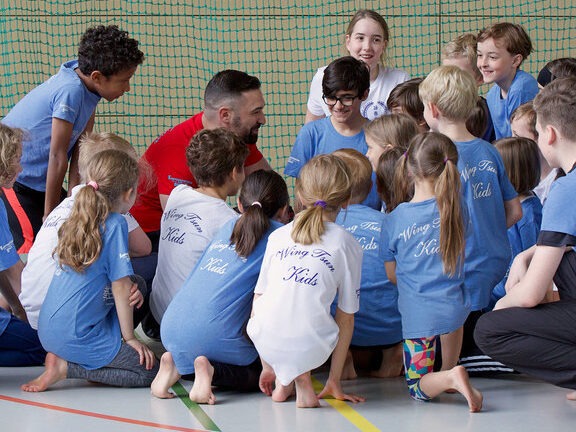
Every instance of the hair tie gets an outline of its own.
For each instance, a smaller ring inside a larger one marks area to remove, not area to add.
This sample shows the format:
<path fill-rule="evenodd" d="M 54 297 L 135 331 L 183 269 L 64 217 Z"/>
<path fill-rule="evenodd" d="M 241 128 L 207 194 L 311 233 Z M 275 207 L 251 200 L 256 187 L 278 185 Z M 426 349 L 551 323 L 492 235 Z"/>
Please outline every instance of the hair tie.
<path fill-rule="evenodd" d="M 96 191 L 98 191 L 99 187 L 96 181 L 89 181 L 87 184 L 87 185 L 92 187 Z"/>
<path fill-rule="evenodd" d="M 258 201 L 254 201 L 251 205 L 252 206 L 256 205 L 257 206 L 261 208 L 262 208 L 262 204 Z"/>
<path fill-rule="evenodd" d="M 403 154 L 403 157 L 407 157 L 408 153 L 407 149 Z"/>
<path fill-rule="evenodd" d="M 326 202 L 322 200 L 319 200 L 314 203 L 314 206 L 318 206 L 324 208 L 322 209 L 326 208 L 327 204 Z"/>
<path fill-rule="evenodd" d="M 444 164 L 446 164 L 449 160 L 448 156 L 447 158 L 446 156 L 443 161 L 444 161 Z"/>

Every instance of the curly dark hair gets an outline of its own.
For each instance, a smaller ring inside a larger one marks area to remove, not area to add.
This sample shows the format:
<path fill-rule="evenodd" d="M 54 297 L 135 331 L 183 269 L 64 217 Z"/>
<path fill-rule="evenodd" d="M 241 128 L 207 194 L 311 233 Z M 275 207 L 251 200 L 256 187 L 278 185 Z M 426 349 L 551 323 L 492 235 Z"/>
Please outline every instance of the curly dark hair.
<path fill-rule="evenodd" d="M 105 26 L 102 25 L 88 28 L 82 37 L 79 45 L 78 54 L 79 69 L 83 74 L 88 75 L 97 70 L 107 77 L 142 64 L 144 57 L 143 52 L 138 49 L 138 41 L 128 36 L 128 32 L 121 30 L 115 25 Z"/>

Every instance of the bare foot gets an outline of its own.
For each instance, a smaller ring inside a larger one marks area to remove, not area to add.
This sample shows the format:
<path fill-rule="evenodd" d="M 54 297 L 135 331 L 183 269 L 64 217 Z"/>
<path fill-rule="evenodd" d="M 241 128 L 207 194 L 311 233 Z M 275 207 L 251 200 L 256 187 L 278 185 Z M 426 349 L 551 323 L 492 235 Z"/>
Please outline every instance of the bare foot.
<path fill-rule="evenodd" d="M 212 380 L 214 372 L 214 368 L 213 367 L 205 356 L 199 356 L 194 360 L 195 376 L 194 383 L 189 395 L 190 399 L 196 403 L 214 405 L 216 401 L 216 398 L 212 391 Z"/>
<path fill-rule="evenodd" d="M 566 397 L 568 400 L 576 401 L 576 391 L 569 393 L 566 395 Z"/>
<path fill-rule="evenodd" d="M 296 388 L 296 404 L 298 408 L 314 408 L 321 407 L 317 396 L 313 388 L 310 375 L 310 372 L 298 376 L 295 380 Z"/>
<path fill-rule="evenodd" d="M 470 412 L 479 412 L 482 407 L 483 397 L 481 393 L 470 384 L 468 373 L 463 366 L 457 366 L 450 370 L 451 377 L 454 382 L 453 388 L 463 395 L 466 399 L 469 406 Z"/>
<path fill-rule="evenodd" d="M 274 372 L 272 368 L 268 365 L 264 365 L 259 380 L 259 387 L 262 392 L 268 396 L 271 396 L 274 389 L 274 385 L 276 377 Z"/>
<path fill-rule="evenodd" d="M 178 372 L 170 352 L 165 352 L 161 357 L 159 370 L 151 385 L 151 394 L 156 397 L 162 399 L 173 398 L 176 396 L 168 390 L 179 380 L 181 376 Z"/>
<path fill-rule="evenodd" d="M 283 402 L 294 395 L 295 391 L 293 382 L 286 386 L 282 385 L 279 381 L 276 380 L 274 391 L 272 393 L 272 400 L 276 402 Z"/>
<path fill-rule="evenodd" d="M 39 377 L 21 386 L 21 390 L 28 392 L 41 392 L 46 390 L 50 386 L 66 378 L 68 362 L 52 353 L 48 353 L 45 360 L 45 370 Z"/>
<path fill-rule="evenodd" d="M 354 365 L 354 361 L 352 355 L 350 351 L 348 351 L 345 362 L 342 372 L 341 380 L 350 380 L 355 379 L 357 378 L 357 374 Z"/>
<path fill-rule="evenodd" d="M 370 373 L 371 377 L 384 378 L 393 378 L 401 376 L 404 372 L 403 355 L 403 345 L 400 343 L 388 349 L 382 350 L 382 362 L 379 369 Z"/>

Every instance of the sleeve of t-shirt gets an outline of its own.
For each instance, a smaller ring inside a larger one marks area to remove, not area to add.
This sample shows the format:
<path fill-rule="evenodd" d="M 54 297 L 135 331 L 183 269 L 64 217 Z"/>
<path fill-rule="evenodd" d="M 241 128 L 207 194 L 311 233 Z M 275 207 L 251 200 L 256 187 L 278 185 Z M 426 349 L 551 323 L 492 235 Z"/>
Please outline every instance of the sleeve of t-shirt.
<path fill-rule="evenodd" d="M 393 253 L 390 249 L 389 242 L 390 244 L 390 236 L 389 232 L 390 216 L 391 215 L 387 214 L 382 225 L 380 240 L 380 244 L 379 257 L 382 261 L 387 262 L 396 261 Z"/>
<path fill-rule="evenodd" d="M 263 159 L 263 155 L 262 154 L 257 147 L 256 144 L 248 144 L 247 146 L 249 150 L 249 153 L 243 165 L 247 167 L 256 163 Z"/>
<path fill-rule="evenodd" d="M 528 77 L 524 75 L 525 79 L 522 80 L 522 85 L 512 90 L 507 96 L 507 106 L 506 104 L 507 112 L 507 116 L 508 120 L 515 109 L 521 105 L 534 99 L 537 94 L 539 90 L 538 88 L 537 81 L 530 76 Z"/>
<path fill-rule="evenodd" d="M 83 98 L 82 90 L 75 86 L 63 86 L 58 91 L 53 94 L 52 103 L 52 117 L 66 121 L 70 123 L 74 123 L 79 113 Z"/>
<path fill-rule="evenodd" d="M 13 241 L 12 235 L 10 231 L 6 211 L 3 203 L 0 199 L 0 271 L 3 271 L 11 267 L 20 259 Z"/>
<path fill-rule="evenodd" d="M 156 175 L 158 195 L 169 195 L 177 184 L 189 184 L 181 181 L 183 180 L 191 183 L 193 177 L 186 163 L 185 154 L 185 148 L 176 143 L 162 142 L 154 142 L 144 154 L 144 158 L 149 164 Z M 181 158 L 178 162 L 176 158 Z"/>
<path fill-rule="evenodd" d="M 312 143 L 312 139 L 309 132 L 310 128 L 308 125 L 304 125 L 298 134 L 291 152 L 284 171 L 285 175 L 293 177 L 298 177 L 300 171 L 307 161 L 313 157 Z"/>
<path fill-rule="evenodd" d="M 357 241 L 350 235 L 350 241 L 343 243 L 343 273 L 341 283 L 338 289 L 338 308 L 344 312 L 351 314 L 356 313 L 359 309 L 359 302 L 363 251 Z"/>
<path fill-rule="evenodd" d="M 266 290 L 267 285 L 268 281 L 268 274 L 270 270 L 270 265 L 273 253 L 272 251 L 270 239 L 267 245 L 264 255 L 259 275 L 257 282 L 254 289 L 254 294 L 263 294 Z"/>
<path fill-rule="evenodd" d="M 574 192 L 570 187 L 570 184 L 566 184 L 560 179 L 553 183 L 553 184 L 543 209 L 541 229 L 537 244 L 540 245 L 557 247 L 562 246 L 572 246 L 576 245 L 576 203 L 570 199 Z"/>
<path fill-rule="evenodd" d="M 310 91 L 308 100 L 307 105 L 308 110 L 313 114 L 317 116 L 323 116 L 324 114 L 323 108 L 322 93 L 322 89 L 323 69 L 318 69 L 311 82 Z"/>
<path fill-rule="evenodd" d="M 132 232 L 133 231 L 139 227 L 139 225 L 137 221 L 130 213 L 125 213 L 127 214 L 123 214 L 123 216 L 127 223 L 128 228 L 128 232 Z"/>
<path fill-rule="evenodd" d="M 114 221 L 109 220 L 106 226 L 105 236 L 103 240 L 104 244 L 103 253 L 107 257 L 108 276 L 111 281 L 115 281 L 124 277 L 134 274 L 129 255 L 128 248 L 128 234 L 127 223 L 121 216 Z"/>

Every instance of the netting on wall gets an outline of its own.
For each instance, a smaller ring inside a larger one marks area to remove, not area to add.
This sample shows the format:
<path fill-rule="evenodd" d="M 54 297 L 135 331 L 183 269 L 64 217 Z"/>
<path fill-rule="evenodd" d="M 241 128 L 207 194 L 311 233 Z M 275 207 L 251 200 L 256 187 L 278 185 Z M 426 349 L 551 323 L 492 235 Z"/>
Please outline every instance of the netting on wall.
<path fill-rule="evenodd" d="M 0 10 L 0 116 L 4 115 L 28 91 L 58 71 L 60 64 L 76 56 L 78 40 L 87 27 L 99 24 L 116 24 L 139 41 L 147 58 L 133 79 L 131 92 L 113 103 L 101 102 L 97 110 L 96 130 L 116 132 L 130 141 L 141 152 L 162 132 L 201 110 L 204 87 L 214 73 L 227 68 L 243 70 L 260 78 L 266 100 L 267 125 L 261 129 L 259 146 L 274 168 L 282 169 L 295 137 L 304 120 L 309 84 L 317 68 L 344 54 L 344 33 L 350 18 L 360 8 L 374 9 L 385 17 L 390 27 L 391 37 L 387 55 L 389 64 L 405 70 L 413 77 L 424 75 L 439 63 L 439 53 L 442 45 L 461 33 L 475 32 L 491 22 L 510 21 L 524 25 L 537 49 L 523 65 L 523 69 L 535 75 L 548 60 L 575 55 L 573 41 L 576 35 L 575 7 L 567 0 L 501 2 L 492 0 L 446 1 L 417 0 L 364 1 L 325 0 L 316 2 L 298 0 L 294 2 L 245 0 L 171 0 L 164 3 L 158 0 L 58 1 L 3 0 Z"/>

